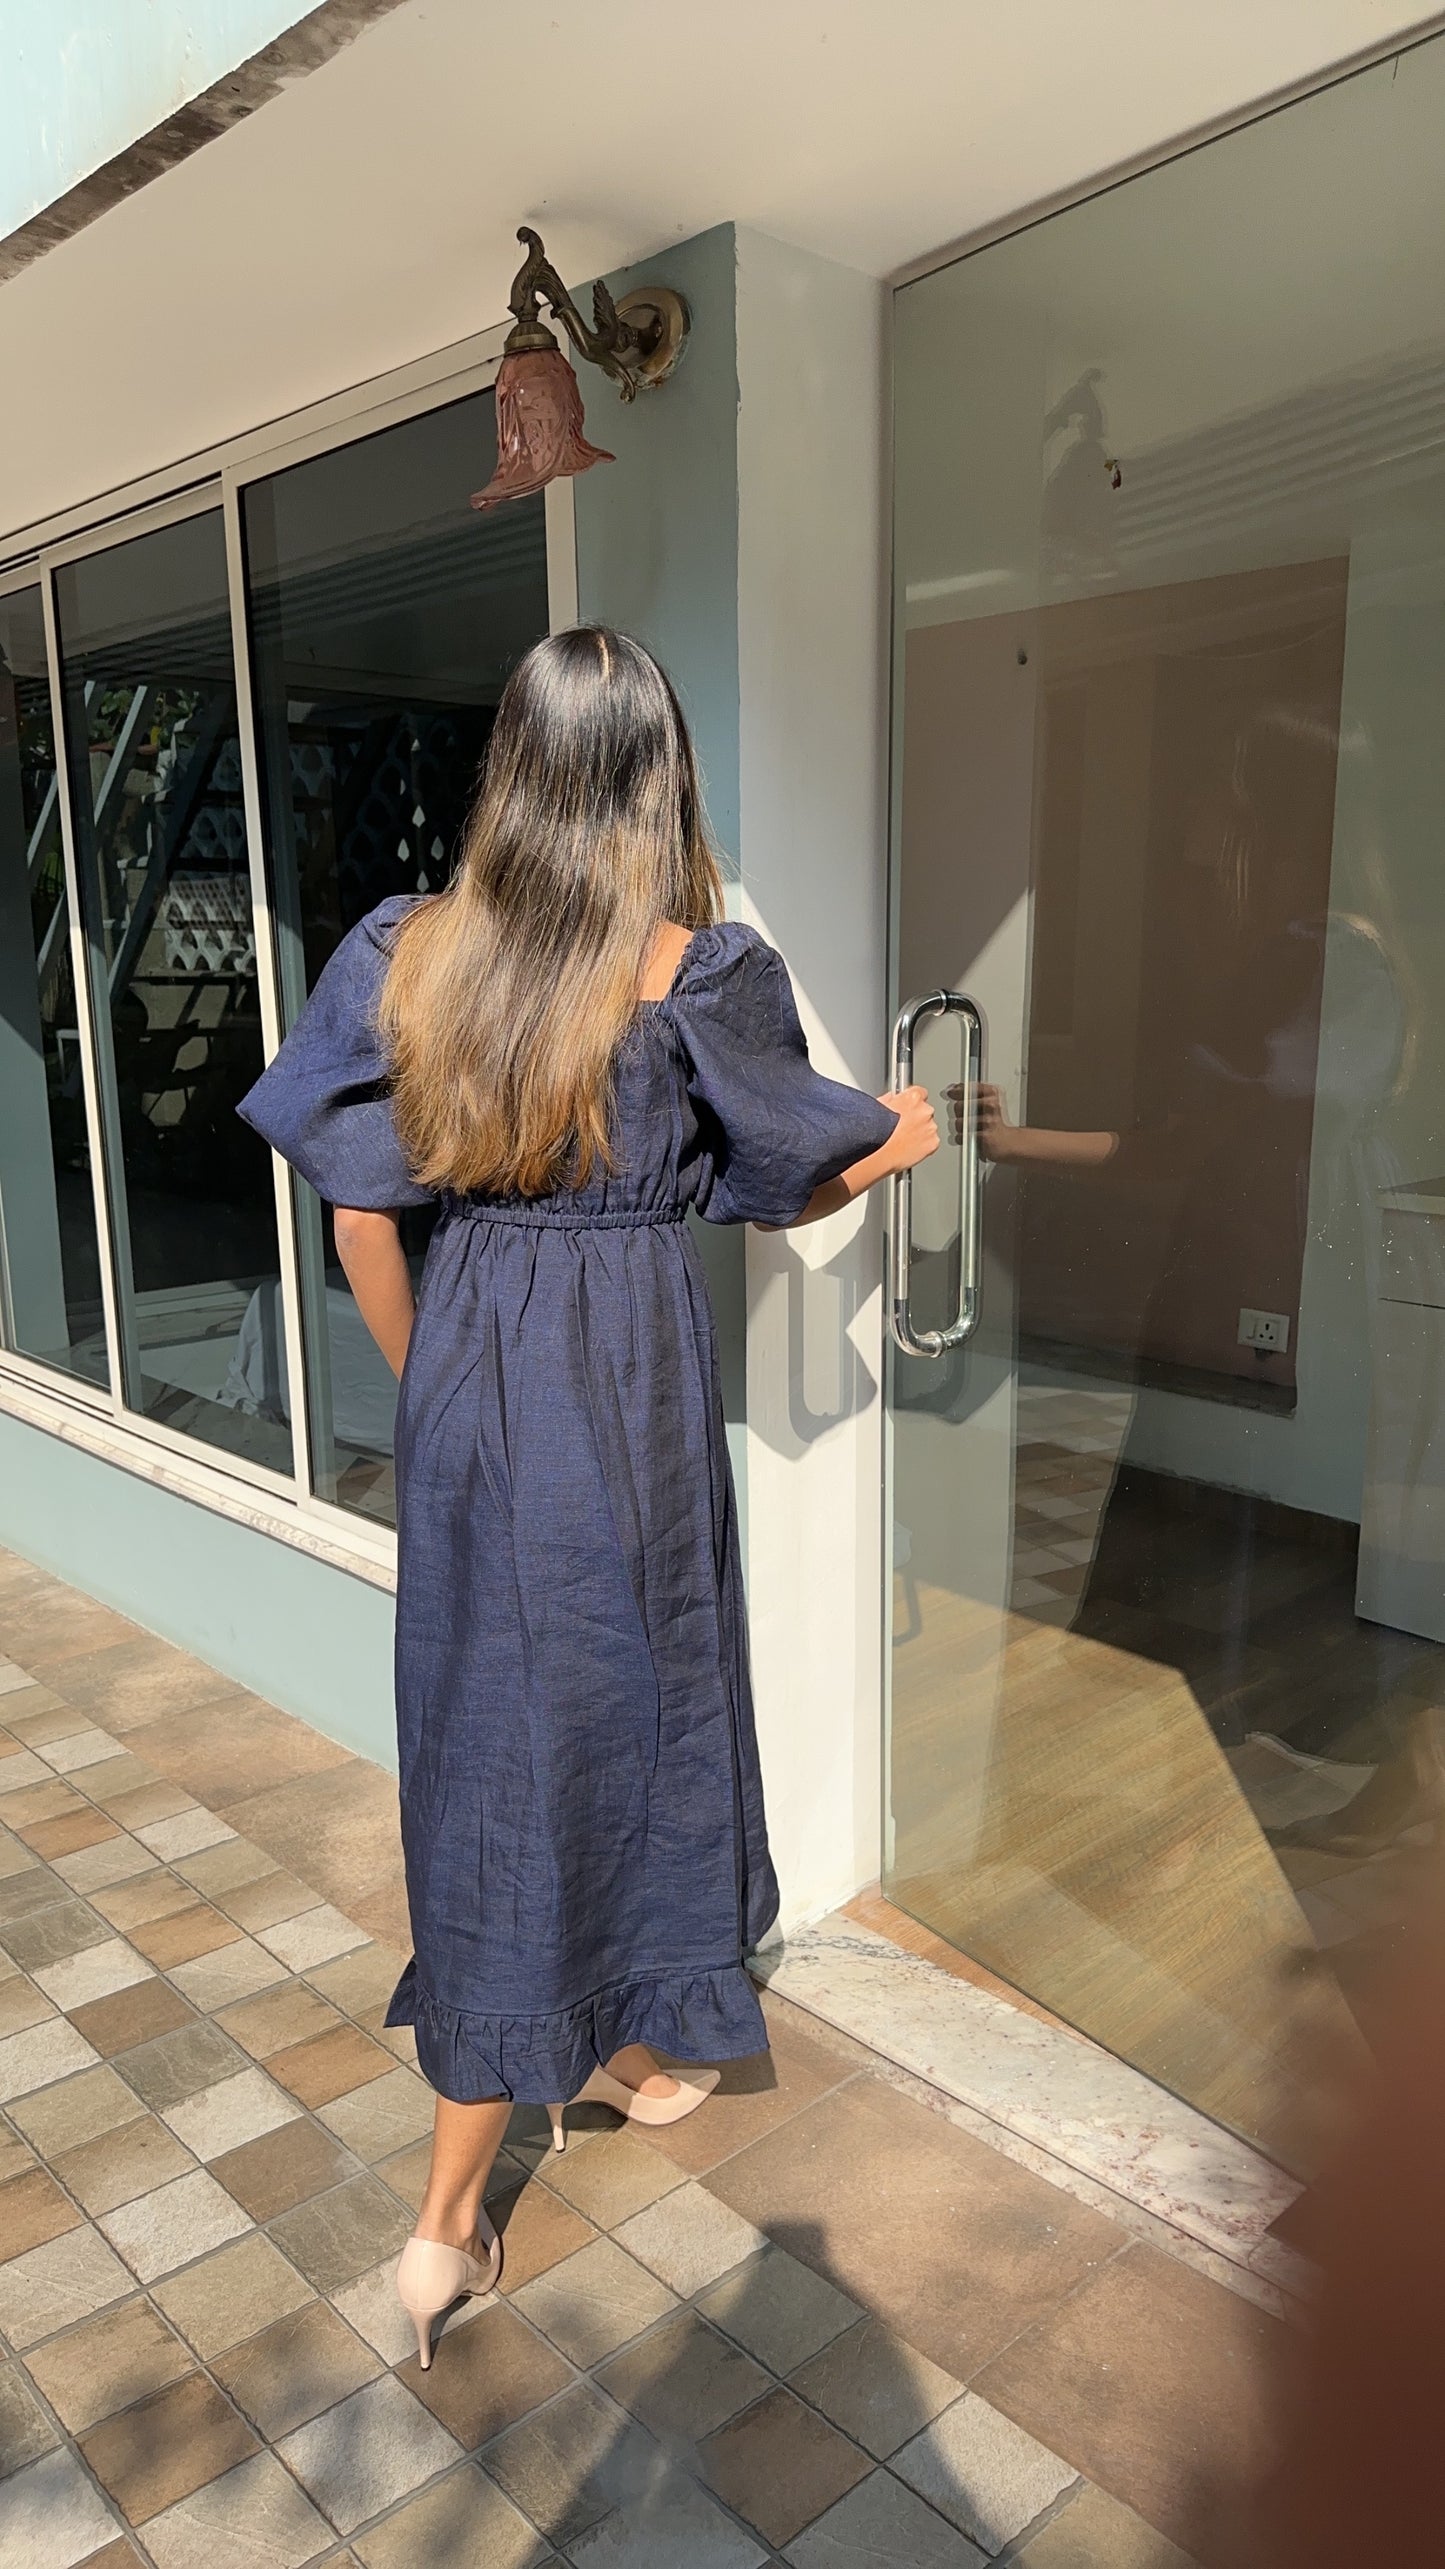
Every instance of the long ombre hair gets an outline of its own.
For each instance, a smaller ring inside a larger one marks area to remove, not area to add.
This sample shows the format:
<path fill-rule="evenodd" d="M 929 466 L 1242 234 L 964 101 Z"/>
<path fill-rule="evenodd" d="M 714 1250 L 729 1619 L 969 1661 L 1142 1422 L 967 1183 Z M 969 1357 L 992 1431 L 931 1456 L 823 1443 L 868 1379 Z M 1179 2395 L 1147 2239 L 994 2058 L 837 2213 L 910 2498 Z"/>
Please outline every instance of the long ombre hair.
<path fill-rule="evenodd" d="M 660 925 L 669 920 L 696 930 L 720 916 L 721 882 L 704 820 L 693 749 L 678 699 L 663 670 L 636 641 L 602 627 L 579 627 L 544 639 L 517 665 L 502 695 L 457 873 L 448 890 L 409 913 L 400 926 L 378 1009 L 400 1142 L 418 1182 L 439 1191 L 532 1197 L 586 1182 L 597 1167 L 610 1168 L 613 1073 Z"/>

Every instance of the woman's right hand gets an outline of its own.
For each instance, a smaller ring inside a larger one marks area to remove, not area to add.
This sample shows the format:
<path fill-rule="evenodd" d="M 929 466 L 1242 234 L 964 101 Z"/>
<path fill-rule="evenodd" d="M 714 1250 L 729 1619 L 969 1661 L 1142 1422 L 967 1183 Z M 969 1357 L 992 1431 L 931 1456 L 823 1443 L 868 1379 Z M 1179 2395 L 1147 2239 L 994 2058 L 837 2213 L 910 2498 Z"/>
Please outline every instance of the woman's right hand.
<path fill-rule="evenodd" d="M 889 1174 L 913 1168 L 938 1150 L 940 1141 L 936 1115 L 925 1088 L 915 1085 L 901 1092 L 881 1095 L 879 1103 L 892 1110 L 898 1118 L 894 1131 L 879 1156 L 886 1162 Z"/>

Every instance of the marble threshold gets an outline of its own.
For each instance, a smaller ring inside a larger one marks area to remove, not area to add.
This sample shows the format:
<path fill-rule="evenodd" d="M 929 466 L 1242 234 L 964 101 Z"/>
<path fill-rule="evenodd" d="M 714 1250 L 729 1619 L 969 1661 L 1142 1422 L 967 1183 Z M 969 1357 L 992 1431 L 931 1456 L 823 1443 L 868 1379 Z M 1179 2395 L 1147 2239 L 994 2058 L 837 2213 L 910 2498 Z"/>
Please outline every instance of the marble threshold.
<path fill-rule="evenodd" d="M 1309 2262 L 1268 2234 L 1301 2190 L 1297 2181 L 1255 2149 L 1112 2054 L 915 1955 L 841 1912 L 795 1930 L 751 1958 L 751 1969 L 764 1985 L 881 2056 L 1045 2161 L 1163 2226 L 1187 2257 L 1256 2301 L 1308 2296 L 1314 2277 Z"/>

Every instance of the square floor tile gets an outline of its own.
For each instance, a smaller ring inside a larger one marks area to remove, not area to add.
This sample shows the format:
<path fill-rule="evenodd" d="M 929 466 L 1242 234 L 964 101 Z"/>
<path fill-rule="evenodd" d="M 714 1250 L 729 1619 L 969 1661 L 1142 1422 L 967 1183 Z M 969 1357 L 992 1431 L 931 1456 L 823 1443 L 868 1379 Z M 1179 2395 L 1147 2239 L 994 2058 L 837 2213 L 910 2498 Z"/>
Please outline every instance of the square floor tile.
<path fill-rule="evenodd" d="M 137 1830 L 136 1834 L 162 1862 L 172 1863 L 226 1841 L 236 1834 L 231 1827 L 198 1803 L 190 1809 Z"/>
<path fill-rule="evenodd" d="M 163 2110 L 163 2118 L 175 2136 L 203 2162 L 208 2162 L 294 2120 L 300 2112 L 293 2099 L 259 2069 L 249 2065 L 235 2075 L 212 2084 Z"/>
<path fill-rule="evenodd" d="M 342 2143 L 368 2162 L 390 2155 L 432 2131 L 435 2107 L 434 2094 L 412 2070 L 388 2064 L 387 2073 L 317 2108 L 318 2117 Z"/>
<path fill-rule="evenodd" d="M 239 2075 L 251 2065 L 245 2056 L 214 2024 L 192 2017 L 176 2030 L 122 2055 L 124 2080 L 153 2110 L 162 2113 L 211 2086 Z"/>
<path fill-rule="evenodd" d="M 215 1898 L 223 1891 L 273 1874 L 279 1869 L 272 1857 L 250 1841 L 233 1833 L 224 1841 L 195 1854 L 176 1858 L 176 1869 L 208 1898 Z"/>
<path fill-rule="evenodd" d="M 183 1998 L 158 1976 L 106 1998 L 94 2001 L 73 2011 L 70 2021 L 103 2058 L 113 2058 L 194 2020 Z"/>
<path fill-rule="evenodd" d="M 833 2339 L 829 2345 L 791 2373 L 792 2387 L 879 2460 L 886 2460 L 959 2397 L 963 2385 L 875 2321 L 866 2318 Z"/>
<path fill-rule="evenodd" d="M 487 2208 L 503 2239 L 504 2256 L 501 2291 L 509 2296 L 590 2242 L 597 2236 L 573 2208 L 536 2182 L 519 2183 L 504 2173 L 499 2192 L 487 2191 Z"/>
<path fill-rule="evenodd" d="M 138 2526 L 236 2465 L 257 2450 L 257 2439 L 204 2374 L 193 2372 L 87 2431 L 78 2441 L 86 2462 L 130 2524 Z"/>
<path fill-rule="evenodd" d="M 56 2081 L 13 2101 L 8 2109 L 11 2120 L 42 2155 L 53 2160 L 63 2150 L 80 2144 L 137 2117 L 142 2109 L 127 2083 L 110 2066 L 97 2063 L 77 2075 Z"/>
<path fill-rule="evenodd" d="M 188 1811 L 192 1806 L 192 1797 L 168 1781 L 157 1778 L 134 1784 L 131 1789 L 105 1794 L 96 1791 L 96 1776 L 88 1772 L 84 1780 L 87 1792 L 122 1827 L 133 1835 L 145 1827 Z M 141 1761 L 128 1758 L 120 1762 L 139 1768 Z"/>
<path fill-rule="evenodd" d="M 184 1963 L 238 1941 L 242 1930 L 210 1905 L 200 1901 L 172 1915 L 137 1927 L 131 1932 L 134 1944 L 156 1968 L 169 1971 Z"/>
<path fill-rule="evenodd" d="M 788 2546 L 784 2555 L 791 2569 L 984 2569 L 984 2554 L 882 2467 L 875 2470 Z"/>
<path fill-rule="evenodd" d="M 276 2320 L 258 2335 L 213 2359 L 213 2369 L 231 2398 L 267 2441 L 273 2443 L 378 2375 L 382 2368 L 373 2348 L 363 2343 L 324 2300 L 314 2299 Z"/>
<path fill-rule="evenodd" d="M 96 2217 L 153 2190 L 193 2168 L 194 2159 L 157 2118 L 144 2114 L 114 2130 L 60 2155 L 55 2162 L 56 2174 L 87 2212 Z"/>
<path fill-rule="evenodd" d="M 343 2021 L 337 2010 L 300 1979 L 293 1979 L 278 1984 L 223 2010 L 217 2020 L 251 2057 L 273 2062 L 276 2055 L 308 2047 L 313 2041 L 342 2027 Z M 271 2075 L 282 2075 L 275 2067 Z"/>
<path fill-rule="evenodd" d="M 68 1775 L 99 1765 L 117 1754 L 119 1744 L 105 1732 L 95 1727 L 85 1727 L 59 1739 L 47 1742 L 40 1753 L 53 1771 Z"/>
<path fill-rule="evenodd" d="M 537 2569 L 555 2557 L 541 2538 L 493 2484 L 473 2466 L 453 2471 L 369 2531 L 356 2537 L 352 2548 L 363 2569 Z"/>
<path fill-rule="evenodd" d="M 152 2297 L 205 2362 L 253 2336 L 287 2312 L 300 2307 L 312 2297 L 311 2288 L 267 2237 L 253 2230 L 199 2263 L 154 2284 Z"/>
<path fill-rule="evenodd" d="M 54 1816 L 25 1818 L 13 1813 L 15 1831 L 42 1859 L 55 1864 L 68 1856 L 119 1836 L 113 1822 L 74 1796 L 79 1807 L 58 1812 Z M 56 1797 L 69 1790 L 59 1784 L 49 1789 Z M 48 1788 L 36 1788 L 36 1799 Z"/>
<path fill-rule="evenodd" d="M 571 2367 L 506 2304 L 492 2300 L 480 2306 L 472 2301 L 458 2306 L 454 2325 L 433 2336 L 433 2360 L 429 2370 L 422 2371 L 410 2327 L 411 2351 L 401 2367 L 401 2377 L 467 2451 L 488 2442 L 565 2389 L 574 2378 Z"/>
<path fill-rule="evenodd" d="M 766 2245 L 764 2234 L 696 2181 L 689 2181 L 618 2227 L 617 2241 L 683 2297 L 695 2294 Z"/>
<path fill-rule="evenodd" d="M 658 2321 L 675 2307 L 674 2295 L 611 2240 L 600 2237 L 533 2280 L 512 2296 L 516 2307 L 573 2362 L 584 2367 L 596 2364 Z"/>
<path fill-rule="evenodd" d="M 137 1877 L 95 1890 L 92 1905 L 115 1926 L 128 1933 L 136 1926 L 200 1905 L 200 1894 L 173 1872 L 155 1863 Z"/>
<path fill-rule="evenodd" d="M 75 2569 L 75 2564 L 93 2561 L 99 2549 L 120 2532 L 116 2520 L 75 2458 L 63 2448 L 33 2463 L 5 2485 L 5 2551 L 19 2569 Z"/>
<path fill-rule="evenodd" d="M 771 2386 L 768 2375 L 734 2344 L 690 2309 L 682 2309 L 603 2367 L 597 2376 L 601 2386 L 665 2444 L 694 2446 L 765 2394 Z"/>
<path fill-rule="evenodd" d="M 158 1859 L 130 1834 L 118 1834 L 53 1859 L 54 1869 L 73 1889 L 88 1896 L 154 1871 Z"/>
<path fill-rule="evenodd" d="M 23 2350 L 133 2292 L 133 2278 L 107 2245 L 89 2226 L 80 2226 L 0 2266 L 0 2329 L 15 2347 Z"/>
<path fill-rule="evenodd" d="M 100 2216 L 100 2226 L 142 2282 L 148 2283 L 201 2256 L 250 2227 L 248 2216 L 207 2171 L 199 2170 L 174 2180 L 138 2200 Z"/>
<path fill-rule="evenodd" d="M 773 2370 L 785 2375 L 860 2318 L 857 2304 L 782 2248 L 770 2243 L 700 2297 L 700 2307 L 719 2326 Z"/>
<path fill-rule="evenodd" d="M 303 2114 L 235 2150 L 226 2150 L 211 2162 L 211 2172 L 255 2222 L 271 2222 L 300 2204 L 310 2204 L 313 2194 L 326 2194 L 363 2172 L 352 2154 Z"/>
<path fill-rule="evenodd" d="M 358 2163 L 328 2134 L 303 2115 L 234 2150 L 223 2153 L 211 2163 L 213 2174 L 257 2222 L 267 2222 L 361 2174 Z"/>
<path fill-rule="evenodd" d="M 62 2018 L 56 2017 L 0 2040 L 0 2106 L 8 2104 L 71 2074 L 97 2059 L 93 2048 Z"/>
<path fill-rule="evenodd" d="M 314 2111 L 394 2072 L 395 2064 L 390 2053 L 355 2026 L 334 2018 L 330 2028 L 269 2056 L 269 2073 Z M 306 1991 L 312 2005 L 321 2011 L 325 2004 Z"/>
<path fill-rule="evenodd" d="M 388 2373 L 288 2436 L 279 2448 L 283 2460 L 338 2531 L 344 2534 L 410 2493 L 459 2458 L 460 2448 L 422 2404 L 393 2376 Z"/>
<path fill-rule="evenodd" d="M 370 2176 L 361 2176 L 297 2206 L 270 2223 L 270 2234 L 293 2264 L 321 2291 L 329 2293 L 367 2271 L 387 2253 L 398 2254 L 412 2228 L 410 2215 L 391 2193 Z"/>
<path fill-rule="evenodd" d="M 13 1921 L 66 1897 L 67 1888 L 6 1830 L 0 1829 L 0 1918 L 8 1926 Z"/>
<path fill-rule="evenodd" d="M 1152 2526 L 1103 2491 L 1087 2483 L 1016 2555 L 1022 2569 L 1195 2569 L 1189 2557 Z"/>
<path fill-rule="evenodd" d="M 867 2456 L 785 2387 L 776 2387 L 705 2440 L 698 2459 L 710 2487 L 771 2545 L 785 2544 L 867 2476 L 872 2466 Z"/>
<path fill-rule="evenodd" d="M 170 1976 L 189 2001 L 202 2012 L 211 2013 L 286 1977 L 284 1966 L 251 1939 L 243 1937 L 234 1943 L 175 1967 Z"/>
<path fill-rule="evenodd" d="M 8 1798 L 12 1794 L 45 1782 L 55 1770 L 36 1750 L 16 1747 L 0 1761 L 0 1797 Z"/>
<path fill-rule="evenodd" d="M 612 2229 L 685 2182 L 683 2173 L 662 2155 L 623 2129 L 599 2136 L 589 2148 L 553 2155 L 539 2169 L 545 2183 L 601 2229 Z"/>
<path fill-rule="evenodd" d="M 111 1931 L 88 1903 L 65 1893 L 6 1923 L 0 1933 L 0 1944 L 23 1970 L 34 1973 L 86 1949 L 108 1942 Z"/>
<path fill-rule="evenodd" d="M 329 1903 L 324 1903 L 258 1931 L 260 1940 L 292 1971 L 311 1971 L 370 1941 L 364 1932 Z"/>
<path fill-rule="evenodd" d="M 36 1981 L 57 2008 L 68 2010 L 116 1993 L 152 1976 L 152 1966 L 125 1939 L 114 1937 L 36 1972 Z"/>
<path fill-rule="evenodd" d="M 420 2207 L 429 2173 L 431 2154 L 430 2140 L 426 2140 L 375 2164 L 375 2173 L 416 2210 Z M 506 2161 L 500 2167 L 496 2161 L 487 2188 L 487 2201 L 493 2203 L 492 2186 L 494 2179 L 504 2194 L 521 2183 L 521 2174 L 513 2162 Z"/>
<path fill-rule="evenodd" d="M 332 2543 L 332 2531 L 273 2455 L 262 2452 L 243 2462 L 153 2518 L 145 2526 L 145 2543 L 159 2569 L 194 2569 L 202 2561 L 207 2569 L 299 2569 Z"/>
<path fill-rule="evenodd" d="M 0 2365 L 0 2482 L 12 2475 L 53 2448 L 60 2440 L 54 2425 L 41 2406 L 25 2374 L 14 2364 Z M 4 2518 L 5 2498 L 0 2494 L 0 2521 Z"/>
<path fill-rule="evenodd" d="M 219 1907 L 251 1933 L 298 1916 L 303 1911 L 321 1905 L 321 1894 L 291 1874 L 279 1869 L 250 1882 L 235 1885 L 216 1895 Z"/>
<path fill-rule="evenodd" d="M 967 2394 L 945 2410 L 894 2456 L 891 2468 L 990 2555 L 1016 2536 L 1061 2495 L 1077 2476 L 1073 2467 L 975 2394 Z"/>
<path fill-rule="evenodd" d="M 663 2460 L 656 2445 L 587 2383 L 579 2383 L 487 2446 L 482 2457 L 487 2473 L 548 2538 L 571 2554 L 579 2537 L 623 2504 L 631 2504 L 655 2477 Z"/>
<path fill-rule="evenodd" d="M 81 2217 L 46 2169 L 34 2166 L 0 2184 L 0 2259 L 9 2260 L 77 2226 Z"/>
<path fill-rule="evenodd" d="M 143 2298 L 137 2297 L 70 2330 L 31 2352 L 27 2365 L 40 2388 L 71 2434 L 80 2434 L 104 2418 L 195 2370 L 192 2354 Z"/>
<path fill-rule="evenodd" d="M 308 1969 L 306 1977 L 319 1992 L 346 2013 L 358 2018 L 368 2009 L 389 2004 L 406 1961 L 406 1954 L 383 1942 L 364 1944 L 336 1961 Z"/>
<path fill-rule="evenodd" d="M 37 2164 L 35 2154 L 24 2139 L 0 2121 L 0 2181 L 6 2181 Z"/>

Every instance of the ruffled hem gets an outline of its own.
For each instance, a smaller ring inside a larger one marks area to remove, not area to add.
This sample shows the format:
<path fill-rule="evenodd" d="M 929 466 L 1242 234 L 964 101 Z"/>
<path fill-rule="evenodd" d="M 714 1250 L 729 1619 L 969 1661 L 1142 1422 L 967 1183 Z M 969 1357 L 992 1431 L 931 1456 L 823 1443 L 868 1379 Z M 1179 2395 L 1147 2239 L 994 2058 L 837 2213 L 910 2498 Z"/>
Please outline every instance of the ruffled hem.
<path fill-rule="evenodd" d="M 767 2048 L 767 2034 L 757 1995 L 742 1964 L 646 1976 L 613 1985 L 564 2010 L 538 2015 L 481 2015 L 442 2006 L 423 1988 L 414 1959 L 407 1964 L 388 2007 L 386 2025 L 415 2027 L 419 2067 L 431 2086 L 450 2102 L 471 2103 L 503 2098 L 537 2104 L 566 2101 L 577 2093 L 593 2070 L 629 2044 L 641 2043 L 680 2062 L 710 2063 L 757 2054 Z"/>

